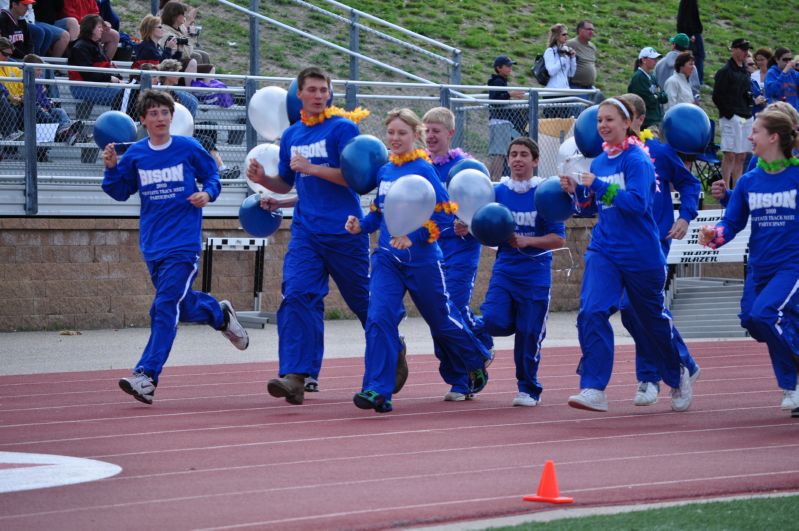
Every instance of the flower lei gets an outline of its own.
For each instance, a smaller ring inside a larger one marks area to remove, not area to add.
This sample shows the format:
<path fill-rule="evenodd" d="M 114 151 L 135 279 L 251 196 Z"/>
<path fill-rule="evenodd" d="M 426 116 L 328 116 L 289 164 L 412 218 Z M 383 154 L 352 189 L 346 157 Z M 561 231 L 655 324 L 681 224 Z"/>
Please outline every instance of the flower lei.
<path fill-rule="evenodd" d="M 401 166 L 406 163 L 421 158 L 432 164 L 432 163 L 425 149 L 418 148 L 417 149 L 407 152 L 401 155 L 397 155 L 392 152 L 389 156 L 389 161 L 397 166 Z"/>
<path fill-rule="evenodd" d="M 357 124 L 370 115 L 370 111 L 361 107 L 357 107 L 352 111 L 348 111 L 336 106 L 331 106 L 326 108 L 322 113 L 315 115 L 310 115 L 303 110 L 300 111 L 301 119 L 302 123 L 310 127 L 317 125 L 334 116 L 341 116 L 350 120 Z"/>
<path fill-rule="evenodd" d="M 638 137 L 642 142 L 646 142 L 647 140 L 654 139 L 655 137 L 654 133 L 649 129 L 644 129 L 638 133 Z"/>
<path fill-rule="evenodd" d="M 429 220 L 424 223 L 423 228 L 427 229 L 429 233 L 429 236 L 426 243 L 432 243 L 439 239 L 440 234 L 440 230 L 437 224 L 433 220 Z"/>
<path fill-rule="evenodd" d="M 374 200 L 370 202 L 369 208 L 370 212 L 379 212 L 381 211 L 377 205 L 376 204 L 375 200 Z"/>
<path fill-rule="evenodd" d="M 439 166 L 443 165 L 459 157 L 464 158 L 471 158 L 471 156 L 460 148 L 450 149 L 445 155 L 436 156 L 432 158 L 432 164 Z M 430 151 L 426 150 L 429 156 L 431 155 Z"/>
<path fill-rule="evenodd" d="M 757 166 L 771 173 L 777 173 L 791 166 L 799 166 L 799 158 L 791 157 L 791 158 L 775 160 L 771 162 L 767 162 L 761 158 L 758 159 Z"/>
<path fill-rule="evenodd" d="M 433 210 L 437 213 L 443 212 L 448 215 L 455 214 L 458 210 L 458 204 L 452 201 L 445 201 L 436 204 Z"/>

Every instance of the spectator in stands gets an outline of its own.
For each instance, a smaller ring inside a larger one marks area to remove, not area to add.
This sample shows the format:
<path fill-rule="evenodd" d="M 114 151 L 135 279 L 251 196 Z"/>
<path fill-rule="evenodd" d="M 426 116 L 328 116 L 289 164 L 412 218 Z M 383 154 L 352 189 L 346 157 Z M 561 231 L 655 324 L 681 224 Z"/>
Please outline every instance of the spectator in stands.
<path fill-rule="evenodd" d="M 163 46 L 167 38 L 171 36 L 175 37 L 179 45 L 184 45 L 183 54 L 186 61 L 190 58 L 194 58 L 199 65 L 211 65 L 210 57 L 205 51 L 196 49 L 187 27 L 187 17 L 186 13 L 191 11 L 187 6 L 175 0 L 165 3 L 161 16 L 162 22 L 164 26 L 164 35 L 159 43 Z M 208 73 L 208 68 L 198 68 L 199 72 Z"/>
<path fill-rule="evenodd" d="M 751 86 L 754 104 L 753 107 L 753 117 L 766 108 L 767 101 L 764 91 L 764 84 L 759 83 L 760 77 L 760 72 L 758 68 L 757 63 L 750 53 L 746 59 L 746 63 L 747 70 L 750 74 L 751 78 Z"/>
<path fill-rule="evenodd" d="M 667 110 L 673 106 L 680 103 L 688 103 L 695 104 L 697 102 L 690 83 L 690 79 L 694 72 L 694 60 L 691 52 L 687 51 L 679 54 L 674 63 L 674 69 L 672 75 L 665 80 L 664 89 L 668 99 L 664 106 L 664 110 Z"/>
<path fill-rule="evenodd" d="M 506 104 L 489 104 L 489 172 L 492 180 L 498 181 L 503 174 L 506 166 L 506 154 L 508 146 L 513 139 L 523 134 L 526 124 L 526 111 L 509 108 Z M 515 62 L 505 55 L 500 55 L 494 59 L 494 73 L 486 84 L 493 87 L 506 87 Z M 496 100 L 507 101 L 511 99 L 521 99 L 525 95 L 523 91 L 491 90 L 489 94 L 489 100 Z"/>
<path fill-rule="evenodd" d="M 642 127 L 645 129 L 653 125 L 658 125 L 664 116 L 661 105 L 667 102 L 667 95 L 661 88 L 652 72 L 656 66 L 657 60 L 661 55 L 652 47 L 645 47 L 640 52 L 634 67 L 635 71 L 628 86 L 628 92 L 639 95 L 645 101 L 647 110 L 645 119 Z"/>
<path fill-rule="evenodd" d="M 665 89 L 666 81 L 676 72 L 675 63 L 677 58 L 680 54 L 690 50 L 690 38 L 685 34 L 679 33 L 668 40 L 672 43 L 672 49 L 656 63 L 654 74 L 659 86 Z M 692 92 L 694 100 L 699 101 L 700 95 L 700 82 L 696 69 L 692 67 L 690 76 L 688 79 L 690 88 Z M 692 66 L 695 66 L 695 60 L 692 55 Z M 669 102 L 673 105 L 675 102 Z"/>
<path fill-rule="evenodd" d="M 120 36 L 119 32 L 113 29 L 109 23 L 100 18 L 98 5 L 96 0 L 64 0 L 64 8 L 62 13 L 62 17 L 73 17 L 81 23 L 86 16 L 91 15 L 97 15 L 103 23 L 103 30 L 99 41 L 98 41 L 105 54 L 109 59 L 113 59 L 119 46 Z"/>
<path fill-rule="evenodd" d="M 695 64 L 700 84 L 704 84 L 704 68 L 705 52 L 703 40 L 703 27 L 699 13 L 698 0 L 681 0 L 678 8 L 677 19 L 677 32 L 685 34 L 689 37 L 691 44 L 691 50 L 695 59 Z"/>
<path fill-rule="evenodd" d="M 33 53 L 34 49 L 34 44 L 28 23 L 24 17 L 34 0 L 12 0 L 9 5 L 8 9 L 4 9 L 0 14 L 0 35 L 7 38 L 12 44 L 13 48 L 12 58 L 20 60 L 28 53 Z"/>
<path fill-rule="evenodd" d="M 751 75 L 752 78 L 758 85 L 759 94 L 765 95 L 765 82 L 767 74 L 773 54 L 769 48 L 759 48 L 754 53 L 754 61 L 756 64 L 757 68 Z"/>
<path fill-rule="evenodd" d="M 548 38 L 548 47 L 544 53 L 545 65 L 550 78 L 546 86 L 548 88 L 569 88 L 569 79 L 573 76 L 576 71 L 576 52 L 567 46 L 568 34 L 565 24 L 555 24 L 550 28 Z"/>
<path fill-rule="evenodd" d="M 593 23 L 589 20 L 581 20 L 576 27 L 577 36 L 565 42 L 567 46 L 575 51 L 576 63 L 576 69 L 573 76 L 569 78 L 569 87 L 576 89 L 591 89 L 595 88 L 596 76 L 596 47 L 591 41 L 595 34 L 595 29 Z M 594 98 L 595 101 L 601 101 L 601 97 L 598 93 Z"/>
<path fill-rule="evenodd" d="M 165 59 L 174 59 L 182 63 L 183 55 L 183 46 L 177 44 L 177 40 L 173 37 L 167 38 L 163 47 L 159 43 L 164 33 L 161 18 L 151 15 L 146 15 L 142 20 L 139 28 L 141 39 L 141 43 L 135 47 L 135 55 L 136 59 L 131 68 L 138 68 L 141 64 L 150 63 L 157 66 Z M 195 59 L 190 59 L 187 63 L 185 71 L 190 72 L 196 72 L 197 66 Z"/>
<path fill-rule="evenodd" d="M 120 31 L 120 21 L 111 4 L 111 0 L 96 0 L 98 7 L 99 13 L 104 20 L 110 24 L 112 28 L 118 32 Z"/>
<path fill-rule="evenodd" d="M 16 104 L 22 93 L 22 87 L 21 83 L 5 83 L 0 83 L 0 139 L 5 140 L 18 140 L 23 134 L 20 126 L 22 122 L 21 106 Z M 0 62 L 8 62 L 13 51 L 13 47 L 10 41 L 4 37 L 0 37 Z M 22 77 L 21 71 L 16 67 L 0 66 L 0 77 Z M 12 88 L 15 92 L 12 96 L 11 90 Z"/>
<path fill-rule="evenodd" d="M 78 38 L 79 30 L 79 21 L 73 17 L 63 17 L 64 5 L 64 0 L 37 0 L 33 7 L 37 25 L 43 22 L 57 27 L 68 32 L 69 36 L 68 38 L 71 43 Z M 60 56 L 64 53 L 56 55 L 54 51 L 53 55 Z"/>
<path fill-rule="evenodd" d="M 794 106 L 794 108 L 799 109 L 799 95 L 797 92 L 797 86 L 799 86 L 799 72 L 796 71 L 797 63 L 793 59 L 791 51 L 784 47 L 777 47 L 770 63 L 771 65 L 767 73 L 765 80 L 765 94 L 769 102 L 785 101 Z"/>
<path fill-rule="evenodd" d="M 105 30 L 104 22 L 99 15 L 88 15 L 81 20 L 79 36 L 71 48 L 68 59 L 68 65 L 107 68 L 109 72 L 81 72 L 70 70 L 69 75 L 70 80 L 112 83 L 121 83 L 121 78 L 115 71 L 110 69 L 113 65 L 105 54 L 100 43 Z M 121 106 L 124 91 L 122 88 L 102 87 L 93 87 L 78 85 L 73 85 L 69 87 L 75 98 L 98 104 L 109 105 L 117 109 Z"/>
<path fill-rule="evenodd" d="M 64 109 L 58 106 L 49 98 L 46 85 L 35 83 L 37 111 L 37 123 L 58 123 L 55 136 L 55 141 L 73 144 L 77 141 L 78 137 L 82 130 L 82 122 L 72 120 Z M 44 64 L 42 58 L 34 54 L 29 54 L 23 58 L 23 63 L 33 63 Z M 36 78 L 41 78 L 41 69 L 36 69 L 35 74 Z"/>
<path fill-rule="evenodd" d="M 70 38 L 65 30 L 49 23 L 45 20 L 37 20 L 34 10 L 23 0 L 21 3 L 25 7 L 19 9 L 21 19 L 25 19 L 33 47 L 33 52 L 42 55 L 62 56 L 67 48 Z M 13 3 L 8 0 L 0 0 L 0 8 L 13 12 L 18 11 L 15 9 L 11 9 Z M 35 7 L 33 2 L 29 3 Z"/>
<path fill-rule="evenodd" d="M 730 189 L 741 175 L 744 162 L 751 146 L 748 140 L 753 125 L 752 110 L 754 104 L 751 87 L 751 77 L 744 64 L 752 45 L 746 39 L 740 38 L 731 42 L 731 59 L 714 75 L 713 101 L 719 111 L 719 125 L 721 132 L 722 168 L 722 178 Z"/>

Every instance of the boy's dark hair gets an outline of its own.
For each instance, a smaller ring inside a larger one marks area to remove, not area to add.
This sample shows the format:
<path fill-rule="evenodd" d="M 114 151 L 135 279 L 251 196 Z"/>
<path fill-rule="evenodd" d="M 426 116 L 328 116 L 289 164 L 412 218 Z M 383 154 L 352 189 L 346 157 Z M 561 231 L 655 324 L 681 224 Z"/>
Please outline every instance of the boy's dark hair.
<path fill-rule="evenodd" d="M 298 74 L 297 78 L 297 82 L 298 90 L 302 90 L 306 79 L 311 78 L 321 79 L 325 81 L 329 89 L 331 85 L 331 80 L 328 74 L 324 72 L 321 68 L 315 67 L 309 67 L 304 69 Z"/>
<path fill-rule="evenodd" d="M 539 147 L 535 141 L 530 138 L 525 136 L 521 136 L 516 138 L 512 140 L 508 147 L 507 154 L 509 157 L 511 149 L 514 145 L 522 145 L 528 148 L 532 156 L 533 160 L 538 160 L 540 155 Z"/>
<path fill-rule="evenodd" d="M 24 56 L 22 60 L 23 63 L 31 63 L 44 64 L 44 60 L 39 56 L 35 54 L 31 53 Z"/>
<path fill-rule="evenodd" d="M 79 38 L 91 40 L 92 34 L 94 30 L 98 23 L 103 23 L 102 17 L 98 14 L 90 14 L 83 17 L 79 24 Z"/>
<path fill-rule="evenodd" d="M 145 116 L 149 109 L 156 107 L 163 106 L 167 107 L 170 111 L 170 114 L 174 115 L 175 105 L 174 99 L 172 97 L 169 93 L 159 90 L 147 89 L 142 91 L 138 99 L 138 114 L 141 118 Z"/>
<path fill-rule="evenodd" d="M 690 61 L 694 60 L 693 54 L 689 51 L 681 52 L 676 58 L 674 66 L 674 70 L 678 72 L 683 67 Z"/>

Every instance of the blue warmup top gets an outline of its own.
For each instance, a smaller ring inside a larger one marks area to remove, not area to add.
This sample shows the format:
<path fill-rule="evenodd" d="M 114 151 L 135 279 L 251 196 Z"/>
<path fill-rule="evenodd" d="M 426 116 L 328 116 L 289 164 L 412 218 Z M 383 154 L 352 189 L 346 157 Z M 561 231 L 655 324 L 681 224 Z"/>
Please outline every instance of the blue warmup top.
<path fill-rule="evenodd" d="M 496 202 L 508 207 L 513 214 L 515 227 L 514 232 L 519 235 L 539 237 L 553 233 L 565 238 L 565 223 L 549 222 L 537 214 L 535 206 L 535 195 L 538 184 L 544 181 L 539 177 L 533 177 L 533 188 L 523 193 L 517 193 L 503 183 L 497 184 L 495 188 Z M 536 286 L 551 286 L 551 270 L 552 254 L 544 249 L 532 247 L 520 249 L 512 247 L 507 243 L 502 243 L 498 248 L 494 271 L 505 273 L 513 277 L 531 280 Z"/>
<path fill-rule="evenodd" d="M 671 146 L 662 143 L 655 139 L 650 139 L 645 142 L 651 156 L 654 160 L 654 164 L 658 186 L 654 197 L 653 212 L 654 218 L 659 228 L 659 236 L 661 240 L 665 239 L 675 220 L 673 212 L 674 208 L 669 185 L 674 185 L 675 190 L 680 193 L 680 200 L 679 217 L 690 223 L 698 215 L 698 205 L 701 188 L 701 183 L 688 169 Z"/>
<path fill-rule="evenodd" d="M 765 94 L 769 103 L 784 101 L 792 105 L 795 109 L 799 109 L 799 96 L 797 93 L 797 86 L 799 83 L 799 72 L 793 69 L 786 73 L 775 64 L 768 69 L 765 80 Z"/>
<path fill-rule="evenodd" d="M 721 228 L 724 241 L 719 243 L 730 242 L 746 225 L 747 221 L 751 215 L 751 232 L 749 240 L 749 254 L 748 265 L 761 271 L 772 272 L 790 266 L 795 268 L 799 267 L 799 240 L 796 236 L 799 230 L 799 216 L 797 216 L 797 192 L 799 188 L 799 167 L 793 166 L 786 169 L 778 174 L 768 174 L 762 168 L 757 168 L 741 177 L 734 189 L 722 221 L 716 226 Z"/>
<path fill-rule="evenodd" d="M 602 253 L 621 269 L 628 271 L 645 271 L 664 266 L 666 261 L 661 248 L 658 229 L 653 216 L 653 202 L 656 184 L 654 167 L 647 153 L 635 144 L 613 157 L 603 152 L 591 164 L 591 171 L 596 177 L 590 189 L 578 184 L 577 197 L 588 197 L 592 191 L 599 211 L 599 219 L 593 231 L 588 250 Z M 609 206 L 600 201 L 610 186 L 615 184 L 619 187 Z"/>
<path fill-rule="evenodd" d="M 378 243 L 379 248 L 392 254 L 405 264 L 426 263 L 442 259 L 440 248 L 436 242 L 428 243 L 430 234 L 426 227 L 419 228 L 407 235 L 412 242 L 412 246 L 406 250 L 399 250 L 390 246 L 391 235 L 388 230 L 382 212 L 385 205 L 385 197 L 392 185 L 402 176 L 414 174 L 424 177 L 431 183 L 435 191 L 437 206 L 450 200 L 433 166 L 423 159 L 419 158 L 399 166 L 390 162 L 381 167 L 377 176 L 377 195 L 373 204 L 378 210 L 372 209 L 362 222 L 362 232 L 371 233 L 380 228 L 380 233 Z M 445 213 L 442 208 L 439 212 L 434 212 L 430 218 L 440 227 L 445 224 L 450 216 Z"/>
<path fill-rule="evenodd" d="M 340 168 L 340 155 L 347 143 L 359 133 L 357 125 L 350 120 L 339 116 L 333 116 L 314 126 L 307 126 L 299 120 L 285 131 L 281 139 L 279 157 L 279 175 L 286 184 L 295 186 L 298 197 L 293 216 L 293 223 L 319 234 L 347 234 L 344 226 L 349 214 L 361 219 L 363 215 L 358 194 L 351 187 L 338 185 L 318 177 L 294 172 L 290 166 L 291 155 L 298 154 L 308 159 L 311 164 Z"/>
<path fill-rule="evenodd" d="M 138 191 L 141 199 L 140 222 L 140 245 L 145 261 L 159 260 L 175 251 L 201 252 L 202 209 L 194 206 L 188 201 L 188 197 L 199 190 L 196 182 L 202 183 L 202 190 L 208 193 L 212 202 L 217 198 L 221 189 L 216 163 L 204 148 L 192 137 L 173 136 L 165 148 L 157 149 L 150 147 L 148 138 L 141 140 L 132 145 L 113 168 L 105 169 L 102 187 L 107 194 L 118 201 L 124 201 Z"/>

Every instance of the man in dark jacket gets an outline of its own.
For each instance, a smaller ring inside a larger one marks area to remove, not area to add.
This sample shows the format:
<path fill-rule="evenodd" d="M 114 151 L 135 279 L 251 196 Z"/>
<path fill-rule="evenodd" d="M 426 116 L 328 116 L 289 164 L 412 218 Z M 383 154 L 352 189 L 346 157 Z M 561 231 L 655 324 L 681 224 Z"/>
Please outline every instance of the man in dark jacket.
<path fill-rule="evenodd" d="M 744 64 L 751 46 L 745 38 L 734 39 L 731 45 L 731 59 L 714 75 L 713 101 L 719 111 L 719 126 L 721 133 L 721 149 L 723 153 L 722 166 L 722 176 L 726 186 L 730 189 L 740 176 L 746 156 L 751 150 L 751 145 L 748 139 L 751 133 L 753 121 L 752 115 L 753 99 L 751 88 L 750 74 Z"/>
<path fill-rule="evenodd" d="M 489 104 L 489 168 L 490 178 L 495 181 L 499 181 L 505 168 L 506 153 L 511 140 L 524 134 L 527 122 L 527 110 L 510 108 L 507 104 Z M 494 73 L 486 84 L 493 87 L 507 87 L 509 78 L 512 73 L 512 68 L 515 63 L 508 56 L 500 55 L 494 60 Z M 524 97 L 524 91 L 490 90 L 489 95 L 489 100 L 501 100 L 520 99 Z"/>

